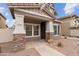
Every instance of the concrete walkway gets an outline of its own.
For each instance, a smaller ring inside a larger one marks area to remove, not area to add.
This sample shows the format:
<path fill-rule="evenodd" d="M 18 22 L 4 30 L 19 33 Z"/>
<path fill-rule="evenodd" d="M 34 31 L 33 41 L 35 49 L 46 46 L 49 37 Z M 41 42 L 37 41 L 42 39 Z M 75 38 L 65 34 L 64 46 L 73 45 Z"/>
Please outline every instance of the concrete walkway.
<path fill-rule="evenodd" d="M 43 56 L 66 56 L 64 55 L 63 54 L 59 52 L 54 49 L 53 49 L 50 47 L 44 44 L 36 47 L 34 48 Z"/>
<path fill-rule="evenodd" d="M 39 40 L 37 41 L 33 41 L 27 42 L 26 47 L 26 49 L 30 48 L 35 48 L 40 55 L 45 56 L 65 56 L 65 55 L 61 53 L 47 45 L 49 43 L 44 42 L 46 41 L 40 40 L 42 41 Z M 28 47 L 29 48 L 27 48 L 27 47 Z"/>

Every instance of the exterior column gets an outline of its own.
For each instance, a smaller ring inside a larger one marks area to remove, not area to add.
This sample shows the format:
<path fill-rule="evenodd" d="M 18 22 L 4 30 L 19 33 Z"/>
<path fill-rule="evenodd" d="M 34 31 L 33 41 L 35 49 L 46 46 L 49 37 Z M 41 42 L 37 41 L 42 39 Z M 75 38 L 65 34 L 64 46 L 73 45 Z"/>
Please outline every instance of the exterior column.
<path fill-rule="evenodd" d="M 52 42 L 53 40 L 53 31 L 54 33 L 53 26 L 53 22 L 52 21 L 48 21 L 46 24 L 46 41 L 48 42 Z"/>
<path fill-rule="evenodd" d="M 25 33 L 24 26 L 24 15 L 15 14 L 15 29 L 13 33 L 15 37 L 19 36 L 19 39 L 21 37 L 25 37 L 26 31 Z"/>

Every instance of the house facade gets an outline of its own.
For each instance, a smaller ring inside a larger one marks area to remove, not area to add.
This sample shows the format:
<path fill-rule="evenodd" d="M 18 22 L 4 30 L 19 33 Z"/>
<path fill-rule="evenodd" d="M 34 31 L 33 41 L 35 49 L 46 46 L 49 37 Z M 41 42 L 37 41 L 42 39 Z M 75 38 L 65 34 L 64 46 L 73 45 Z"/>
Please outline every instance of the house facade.
<path fill-rule="evenodd" d="M 61 28 L 63 29 L 61 31 L 62 35 L 70 36 L 79 37 L 79 17 L 75 15 L 69 15 L 71 16 L 67 16 L 59 19 L 63 20 L 62 21 Z"/>
<path fill-rule="evenodd" d="M 15 23 L 16 21 L 15 25 L 15 29 L 13 33 L 14 35 L 14 36 L 18 37 L 16 36 L 23 37 L 23 36 L 28 40 L 32 40 L 39 39 L 37 40 L 44 39 L 46 41 L 50 42 L 57 38 L 59 38 L 61 35 L 61 26 L 60 26 L 62 22 L 55 19 L 55 11 L 56 13 L 54 6 L 54 4 L 50 3 L 44 3 L 46 4 L 42 3 L 10 3 L 12 4 L 8 4 L 12 14 L 15 19 Z"/>

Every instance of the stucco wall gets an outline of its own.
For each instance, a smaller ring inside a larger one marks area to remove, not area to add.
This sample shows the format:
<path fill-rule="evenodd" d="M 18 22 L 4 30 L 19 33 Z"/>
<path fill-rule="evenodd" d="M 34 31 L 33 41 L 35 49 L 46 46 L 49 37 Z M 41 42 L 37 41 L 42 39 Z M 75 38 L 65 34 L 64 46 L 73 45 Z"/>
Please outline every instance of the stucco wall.
<path fill-rule="evenodd" d="M 79 29 L 73 29 L 72 31 L 71 29 L 71 34 L 69 35 L 74 36 L 79 36 Z"/>
<path fill-rule="evenodd" d="M 12 41 L 13 40 L 13 36 L 11 31 L 8 29 L 0 29 L 0 43 Z"/>
<path fill-rule="evenodd" d="M 71 27 L 75 27 L 75 19 L 74 19 L 70 21 L 70 25 Z"/>
<path fill-rule="evenodd" d="M 70 35 L 70 25 L 69 21 L 64 21 L 66 22 L 62 23 L 61 27 L 61 31 L 62 35 L 68 35 L 66 36 Z"/>
<path fill-rule="evenodd" d="M 73 26 L 74 23 L 73 22 L 75 18 L 73 17 L 69 17 L 71 18 L 67 18 L 62 20 L 63 22 L 61 25 L 61 33 L 62 35 L 66 35 L 69 36 L 70 34 L 70 27 Z"/>

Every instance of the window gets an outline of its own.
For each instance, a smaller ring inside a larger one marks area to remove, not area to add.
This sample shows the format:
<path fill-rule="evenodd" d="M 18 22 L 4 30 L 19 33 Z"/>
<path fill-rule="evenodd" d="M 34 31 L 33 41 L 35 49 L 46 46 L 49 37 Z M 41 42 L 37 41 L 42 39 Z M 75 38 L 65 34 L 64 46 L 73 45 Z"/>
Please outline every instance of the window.
<path fill-rule="evenodd" d="M 26 25 L 26 35 L 28 36 L 32 36 L 32 25 Z"/>
<path fill-rule="evenodd" d="M 56 25 L 53 25 L 54 29 L 54 35 L 59 35 L 60 33 L 60 26 L 58 24 L 54 24 Z"/>
<path fill-rule="evenodd" d="M 39 26 L 34 26 L 34 35 L 39 35 Z"/>
<path fill-rule="evenodd" d="M 54 35 L 57 35 L 57 26 L 56 25 L 52 26 L 54 27 Z"/>
<path fill-rule="evenodd" d="M 40 25 L 38 24 L 26 24 L 26 36 L 39 36 L 40 34 Z"/>
<path fill-rule="evenodd" d="M 60 33 L 60 26 L 58 24 L 58 36 Z"/>

